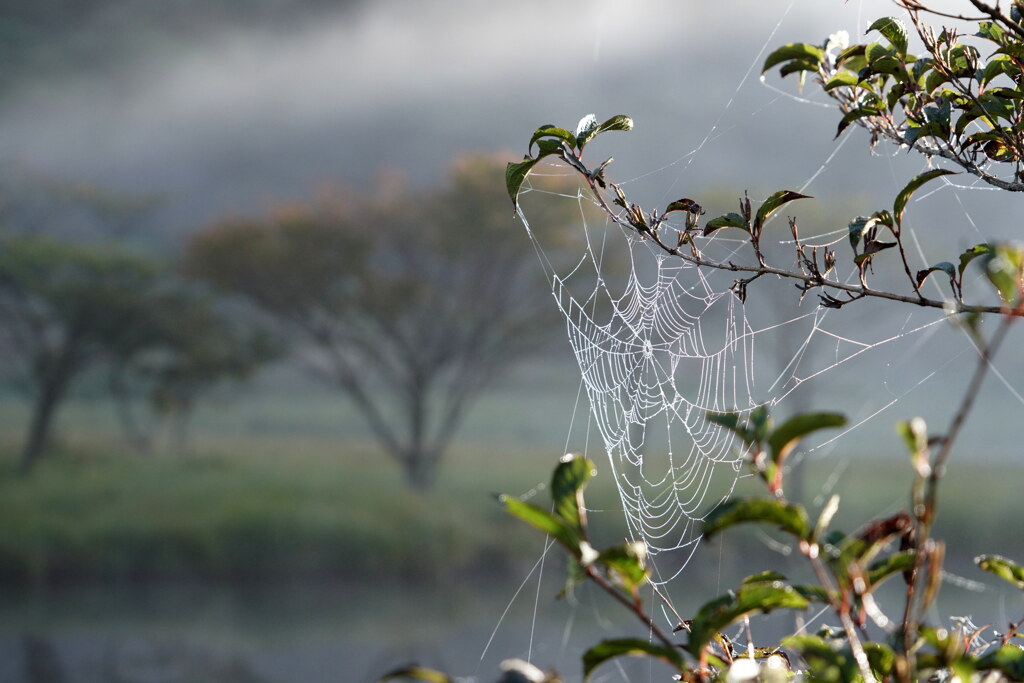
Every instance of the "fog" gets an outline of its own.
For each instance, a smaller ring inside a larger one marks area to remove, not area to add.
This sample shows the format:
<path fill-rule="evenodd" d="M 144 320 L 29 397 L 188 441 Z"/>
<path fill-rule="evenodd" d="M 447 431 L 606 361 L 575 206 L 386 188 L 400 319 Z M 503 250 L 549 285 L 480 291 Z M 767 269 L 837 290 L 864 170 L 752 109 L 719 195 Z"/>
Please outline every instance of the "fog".
<path fill-rule="evenodd" d="M 27 76 L 12 87 L 0 108 L 0 156 L 47 174 L 102 183 L 126 191 L 159 191 L 164 195 L 162 227 L 183 230 L 221 211 L 243 212 L 277 199 L 308 195 L 314 186 L 331 180 L 367 184 L 380 169 L 397 169 L 417 183 L 430 183 L 459 150 L 521 149 L 530 130 L 547 121 L 570 126 L 584 114 L 630 113 L 638 125 L 628 141 L 615 140 L 616 177 L 629 178 L 670 166 L 647 183 L 659 195 L 675 187 L 794 185 L 808 180 L 833 150 L 834 115 L 820 106 L 794 101 L 795 83 L 771 78 L 772 89 L 758 82 L 765 49 L 792 40 L 818 41 L 840 28 L 854 35 L 866 19 L 891 10 L 888 2 L 772 2 L 685 3 L 650 0 L 624 7 L 616 2 L 566 2 L 553 9 L 549 3 L 409 2 L 390 0 L 328 12 L 321 9 L 282 25 L 223 27 L 170 41 L 159 50 L 136 44 L 122 50 L 116 64 L 68 63 L 40 80 Z M 878 173 L 860 173 L 871 160 L 859 130 L 856 138 L 815 182 L 815 188 L 859 194 L 878 190 Z"/>

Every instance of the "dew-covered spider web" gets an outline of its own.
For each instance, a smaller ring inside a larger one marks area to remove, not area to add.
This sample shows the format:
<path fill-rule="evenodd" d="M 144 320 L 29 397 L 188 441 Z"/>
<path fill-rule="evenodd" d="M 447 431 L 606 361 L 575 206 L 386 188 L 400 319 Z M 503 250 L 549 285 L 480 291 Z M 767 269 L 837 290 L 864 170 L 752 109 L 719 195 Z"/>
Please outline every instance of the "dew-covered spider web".
<path fill-rule="evenodd" d="M 594 216 L 591 200 L 584 191 L 563 200 L 580 202 L 582 256 L 559 267 L 543 247 L 540 231 L 530 224 L 528 209 L 521 216 L 531 238 L 537 242 L 581 377 L 581 390 L 589 405 L 589 423 L 607 458 L 632 538 L 644 540 L 656 571 L 654 584 L 669 583 L 688 565 L 699 545 L 703 518 L 733 492 L 736 481 L 750 473 L 735 435 L 707 418 L 710 412 L 737 412 L 745 416 L 761 405 L 783 414 L 790 405 L 803 410 L 811 408 L 801 398 L 811 384 L 828 379 L 837 369 L 887 345 L 899 347 L 895 359 L 907 354 L 944 320 L 941 312 L 899 319 L 894 326 L 867 324 L 859 314 L 852 325 L 807 296 L 802 303 L 793 286 L 768 281 L 752 283 L 748 303 L 741 302 L 735 292 L 735 274 L 706 268 L 666 254 L 622 225 Z M 704 246 L 703 256 L 742 262 L 745 241 L 721 237 Z M 906 392 L 927 379 L 916 375 L 895 379 L 878 405 L 868 406 L 867 419 L 900 400 L 893 388 Z M 845 239 L 845 235 L 819 238 L 821 247 Z M 755 297 L 754 284 L 762 288 Z"/>
<path fill-rule="evenodd" d="M 912 399 L 934 408 L 937 377 L 953 386 L 977 357 L 975 348 L 940 309 L 922 309 L 872 300 L 853 302 L 839 310 L 819 305 L 820 289 L 801 294 L 790 281 L 764 276 L 749 284 L 745 303 L 736 280 L 749 275 L 703 267 L 669 254 L 631 229 L 621 208 L 613 216 L 585 184 L 567 189 L 578 177 L 571 168 L 556 163 L 540 166 L 524 189 L 520 217 L 538 251 L 580 373 L 588 426 L 586 438 L 570 438 L 568 450 L 603 449 L 631 536 L 646 543 L 657 586 L 669 583 L 684 570 L 699 549 L 703 519 L 733 492 L 737 482 L 751 473 L 735 435 L 708 419 L 708 412 L 736 412 L 743 416 L 763 405 L 778 419 L 815 409 L 846 412 L 850 424 L 807 444 L 803 452 L 824 454 L 842 446 L 872 450 L 890 448 L 894 422 L 908 416 L 892 407 L 922 412 Z M 796 215 L 804 250 L 821 258 L 826 248 L 837 254 L 836 276 L 845 283 L 858 282 L 850 251 L 848 222 L 858 214 L 885 207 L 904 181 L 930 167 L 926 159 L 877 155 L 875 161 L 892 173 L 892 190 L 857 207 L 825 207 L 825 214 L 804 222 L 799 201 L 771 220 L 764 248 L 771 264 L 799 270 L 787 217 Z M 726 134 L 730 101 L 707 134 L 690 139 L 691 150 L 664 166 L 621 179 L 607 173 L 630 194 L 655 188 L 645 209 L 662 208 L 694 184 L 697 169 L 717 139 Z M 987 238 L 971 219 L 969 182 L 941 180 L 910 207 L 938 200 L 977 243 Z M 698 242 L 701 258 L 723 264 L 755 264 L 749 241 L 725 230 Z M 847 136 L 808 164 L 806 175 L 786 181 L 785 188 L 816 195 L 846 144 L 866 146 L 866 139 Z M 530 200 L 575 203 L 578 219 L 571 229 L 533 222 Z M 823 103 L 781 91 L 777 81 L 763 86 L 749 82 L 763 58 L 763 49 L 736 89 L 759 87 L 811 106 L 819 116 L 835 120 L 836 112 L 812 106 Z M 735 210 L 744 188 L 738 186 L 731 197 L 693 197 L 709 211 L 703 220 Z M 929 245 L 911 220 L 907 229 L 919 263 L 928 263 Z M 905 289 L 907 285 L 881 271 L 871 282 L 882 288 Z M 997 368 L 995 374 L 1020 408 L 1024 400 Z M 625 137 L 614 141 L 616 156 L 630 153 Z M 932 281 L 927 295 L 940 299 L 950 296 Z M 684 218 L 661 228 L 674 237 Z M 755 209 L 768 193 L 750 193 Z"/>

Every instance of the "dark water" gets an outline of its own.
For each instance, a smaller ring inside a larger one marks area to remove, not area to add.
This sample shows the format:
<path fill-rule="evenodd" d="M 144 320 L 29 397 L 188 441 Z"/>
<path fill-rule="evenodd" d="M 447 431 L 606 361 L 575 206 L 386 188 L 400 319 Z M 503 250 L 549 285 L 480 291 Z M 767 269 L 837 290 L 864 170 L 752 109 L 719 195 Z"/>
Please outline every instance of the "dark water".
<path fill-rule="evenodd" d="M 496 680 L 501 660 L 512 657 L 527 658 L 545 668 L 556 668 L 569 682 L 580 681 L 580 657 L 585 648 L 606 637 L 640 635 L 628 617 L 605 596 L 583 589 L 574 600 L 557 599 L 562 572 L 549 567 L 539 589 L 535 579 L 520 587 L 517 580 L 415 587 L 391 583 L 251 585 L 247 586 L 175 585 L 80 587 L 43 591 L 3 589 L 0 610 L 0 681 L 7 683 L 185 683 L 370 682 L 399 665 L 415 662 L 485 683 Z M 1024 600 L 1019 592 L 992 583 L 967 589 L 947 583 L 932 622 L 941 615 L 972 614 L 977 624 L 994 623 L 997 628 L 1024 615 Z M 681 610 L 691 611 L 717 589 L 692 586 L 682 580 L 671 587 Z M 645 681 L 653 674 L 647 663 L 632 662 L 632 669 L 603 668 L 601 681 L 621 681 L 633 671 Z M 757 639 L 778 638 L 790 622 L 766 622 L 754 620 Z"/>
<path fill-rule="evenodd" d="M 77 587 L 44 592 L 6 590 L 0 612 L 0 681 L 14 683 L 91 683 L 210 682 L 237 683 L 371 681 L 399 665 L 414 662 L 486 681 L 495 679 L 501 659 L 523 657 L 577 679 L 582 649 L 602 637 L 602 626 L 622 626 L 614 607 L 589 595 L 575 602 L 556 600 L 558 581 L 545 580 L 539 596 L 535 580 L 516 595 L 518 582 L 424 587 L 381 584 L 246 586 L 157 585 L 125 588 Z"/>

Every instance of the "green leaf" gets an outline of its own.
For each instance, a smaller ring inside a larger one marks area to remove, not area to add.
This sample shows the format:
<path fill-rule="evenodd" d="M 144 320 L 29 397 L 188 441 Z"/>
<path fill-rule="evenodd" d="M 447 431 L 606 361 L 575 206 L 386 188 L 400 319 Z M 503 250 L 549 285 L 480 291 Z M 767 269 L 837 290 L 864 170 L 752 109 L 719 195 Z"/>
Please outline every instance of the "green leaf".
<path fill-rule="evenodd" d="M 912 195 L 923 185 L 933 179 L 947 175 L 956 174 L 956 172 L 946 169 L 934 169 L 920 174 L 911 180 L 900 192 L 895 199 L 893 207 L 893 214 L 897 227 L 901 226 L 903 214 L 907 204 Z"/>
<path fill-rule="evenodd" d="M 579 559 L 581 555 L 581 544 L 582 540 L 577 530 L 571 527 L 563 518 L 533 504 L 522 501 L 513 496 L 505 494 L 499 496 L 499 502 L 504 505 L 507 511 L 514 516 L 553 537 L 569 550 L 575 558 Z"/>
<path fill-rule="evenodd" d="M 855 87 L 859 85 L 860 81 L 856 75 L 849 71 L 844 70 L 837 73 L 823 86 L 823 91 L 828 92 L 839 87 Z"/>
<path fill-rule="evenodd" d="M 779 71 L 780 77 L 785 77 L 793 73 L 810 72 L 817 72 L 819 64 L 819 60 L 815 58 L 810 58 L 806 59 L 795 59 L 782 66 Z"/>
<path fill-rule="evenodd" d="M 849 223 L 848 230 L 848 235 L 852 248 L 856 252 L 862 238 L 878 221 L 875 217 L 858 216 Z"/>
<path fill-rule="evenodd" d="M 1021 287 L 1021 276 L 1024 265 L 1024 252 L 1013 246 L 1005 244 L 994 245 L 992 252 L 984 256 L 985 273 L 1003 301 L 1008 305 L 1016 306 L 1018 301 Z"/>
<path fill-rule="evenodd" d="M 563 128 L 548 124 L 540 127 L 535 131 L 529 142 L 528 151 L 532 151 L 533 145 L 543 138 L 552 137 L 565 142 L 571 147 L 574 147 L 576 143 L 576 136 L 571 132 Z"/>
<path fill-rule="evenodd" d="M 982 73 L 979 83 L 983 87 L 1000 75 L 1004 74 L 1012 77 L 1015 73 L 1019 73 L 1020 69 L 1011 57 L 1007 55 L 995 55 L 988 63 Z"/>
<path fill-rule="evenodd" d="M 878 210 L 871 217 L 879 224 L 889 227 L 890 229 L 894 227 L 894 220 L 892 214 L 886 210 Z"/>
<path fill-rule="evenodd" d="M 846 641 L 830 641 L 818 635 L 805 635 L 786 636 L 780 644 L 784 647 L 796 650 L 808 665 L 808 680 L 841 683 L 851 683 L 862 680 L 858 666 Z M 884 645 L 870 641 L 862 643 L 869 665 L 878 680 L 887 680 L 894 668 L 896 659 L 894 651 Z"/>
<path fill-rule="evenodd" d="M 740 418 L 739 414 L 735 412 L 721 413 L 710 411 L 707 414 L 707 419 L 712 422 L 721 426 L 725 427 L 730 430 L 736 432 L 740 422 Z"/>
<path fill-rule="evenodd" d="M 596 472 L 594 462 L 578 454 L 567 454 L 554 470 L 551 482 L 551 494 L 554 505 L 555 513 L 563 519 L 574 529 L 581 530 L 580 504 L 583 490 L 588 480 L 593 477 Z"/>
<path fill-rule="evenodd" d="M 743 578 L 742 585 L 776 581 L 786 581 L 786 577 L 777 571 L 768 570 Z"/>
<path fill-rule="evenodd" d="M 779 644 L 795 651 L 807 662 L 809 680 L 833 683 L 845 683 L 860 680 L 859 671 L 851 651 L 847 648 L 840 648 L 818 635 L 803 634 L 784 637 Z"/>
<path fill-rule="evenodd" d="M 767 406 L 761 405 L 751 411 L 748 418 L 748 424 L 755 441 L 759 443 L 764 441 L 767 438 L 768 432 L 772 425 L 772 423 Z"/>
<path fill-rule="evenodd" d="M 904 512 L 899 512 L 887 518 L 873 521 L 861 530 L 854 536 L 848 536 L 840 544 L 838 557 L 833 564 L 837 577 L 844 581 L 848 575 L 848 568 L 852 563 L 863 567 L 874 559 L 888 544 L 892 539 L 906 533 L 911 528 L 913 523 L 909 515 Z"/>
<path fill-rule="evenodd" d="M 597 125 L 596 119 L 592 115 L 584 118 L 581 122 L 577 132 L 576 139 L 577 147 L 581 152 L 585 145 L 600 133 L 608 131 L 628 131 L 632 129 L 634 125 L 632 119 L 625 115 L 616 115 Z"/>
<path fill-rule="evenodd" d="M 726 413 L 717 413 L 710 410 L 707 414 L 708 421 L 724 427 L 741 438 L 746 445 L 751 445 L 757 440 L 755 434 L 748 428 L 746 424 L 741 424 L 739 414 L 734 412 Z"/>
<path fill-rule="evenodd" d="M 779 465 L 803 437 L 818 430 L 844 426 L 847 422 L 846 418 L 839 413 L 810 413 L 797 415 L 791 418 L 774 430 L 767 438 L 767 442 L 772 454 L 773 461 Z"/>
<path fill-rule="evenodd" d="M 609 131 L 629 131 L 633 129 L 634 123 L 630 116 L 624 115 L 616 115 L 606 120 L 597 127 L 597 133 Z"/>
<path fill-rule="evenodd" d="M 867 74 L 879 74 L 893 77 L 897 81 L 903 83 L 912 81 L 912 77 L 908 72 L 902 61 L 896 56 L 885 54 L 870 62 L 866 70 L 861 72 L 862 81 Z"/>
<path fill-rule="evenodd" d="M 888 680 L 895 667 L 896 660 L 896 656 L 892 649 L 880 643 L 869 641 L 863 643 L 863 648 L 867 656 L 870 668 L 878 680 Z"/>
<path fill-rule="evenodd" d="M 869 585 L 873 587 L 879 585 L 894 574 L 911 570 L 914 566 L 915 556 L 914 551 L 909 550 L 897 553 L 876 561 L 869 566 L 867 572 L 867 578 Z"/>
<path fill-rule="evenodd" d="M 514 210 L 518 210 L 518 195 L 523 184 L 527 176 L 534 166 L 540 161 L 540 157 L 534 159 L 525 155 L 523 161 L 516 163 L 511 162 L 507 164 L 505 176 L 507 192 L 514 205 Z"/>
<path fill-rule="evenodd" d="M 596 560 L 597 563 L 605 565 L 630 593 L 635 593 L 636 589 L 643 585 L 649 577 L 649 571 L 646 566 L 646 544 L 642 541 L 636 541 L 622 545 L 609 548 L 601 552 Z"/>
<path fill-rule="evenodd" d="M 824 55 L 822 48 L 804 43 L 790 43 L 777 49 L 768 56 L 762 68 L 762 74 L 774 66 L 781 63 L 796 59 L 813 59 L 820 62 Z"/>
<path fill-rule="evenodd" d="M 993 22 L 985 21 L 979 23 L 979 30 L 975 35 L 978 37 L 986 39 L 1000 45 L 1004 44 L 1006 35 L 1001 26 Z"/>
<path fill-rule="evenodd" d="M 836 56 L 836 63 L 837 67 L 844 67 L 854 72 L 859 70 L 866 62 L 864 57 L 866 49 L 864 44 L 854 44 L 843 50 Z"/>
<path fill-rule="evenodd" d="M 938 271 L 944 272 L 949 276 L 951 283 L 956 283 L 956 267 L 951 263 L 947 261 L 943 261 L 928 268 L 917 272 L 916 275 L 916 281 L 919 288 L 927 277 L 932 273 Z"/>
<path fill-rule="evenodd" d="M 886 95 L 886 101 L 887 109 L 893 113 L 898 103 L 899 104 L 902 97 L 907 94 L 907 83 L 896 83 L 888 92 Z"/>
<path fill-rule="evenodd" d="M 721 530 L 738 524 L 750 522 L 759 522 L 776 525 L 785 531 L 801 539 L 808 538 L 810 531 L 808 518 L 805 510 L 800 506 L 769 499 L 757 498 L 753 499 L 735 499 L 722 504 L 707 516 L 704 525 L 704 536 L 709 537 Z"/>
<path fill-rule="evenodd" d="M 661 660 L 681 672 L 685 669 L 686 665 L 681 653 L 677 650 L 654 644 L 638 638 L 622 638 L 602 641 L 585 652 L 583 656 L 584 680 L 588 680 L 593 671 L 602 664 L 612 659 L 624 656 L 648 656 Z"/>
<path fill-rule="evenodd" d="M 948 61 L 957 76 L 973 76 L 972 70 L 977 63 L 980 57 L 980 53 L 974 46 L 962 44 L 958 44 L 951 48 L 948 55 Z"/>
<path fill-rule="evenodd" d="M 974 559 L 975 563 L 982 569 L 994 574 L 1024 591 L 1024 569 L 1012 561 L 1004 557 L 997 555 L 982 555 Z"/>
<path fill-rule="evenodd" d="M 762 228 L 766 220 L 776 211 L 788 202 L 811 197 L 791 190 L 782 190 L 774 193 L 765 200 L 758 209 L 755 216 L 754 221 L 753 233 L 759 235 Z"/>
<path fill-rule="evenodd" d="M 455 683 L 454 679 L 441 672 L 417 666 L 407 666 L 390 671 L 377 680 L 379 683 L 399 679 L 423 681 L 427 683 Z"/>
<path fill-rule="evenodd" d="M 774 580 L 761 582 L 745 583 L 735 592 L 721 596 L 703 605 L 691 622 L 688 649 L 694 656 L 698 656 L 717 634 L 745 615 L 755 612 L 762 612 L 766 613 L 778 608 L 805 609 L 809 601 L 790 586 L 780 581 Z"/>
<path fill-rule="evenodd" d="M 663 216 L 675 211 L 681 211 L 689 213 L 695 213 L 699 214 L 703 212 L 703 208 L 693 200 L 688 198 L 683 198 L 672 202 L 668 205 L 663 213 Z"/>
<path fill-rule="evenodd" d="M 795 591 L 810 602 L 817 602 L 823 604 L 830 604 L 828 593 L 823 587 L 814 585 L 798 585 L 793 587 Z"/>
<path fill-rule="evenodd" d="M 702 235 L 707 236 L 716 231 L 722 228 L 729 227 L 735 227 L 750 232 L 750 227 L 742 216 L 736 213 L 730 213 L 715 218 L 707 222 Z"/>
<path fill-rule="evenodd" d="M 874 21 L 868 29 L 868 32 L 876 30 L 884 36 L 902 57 L 906 56 L 908 44 L 908 32 L 903 22 L 895 18 L 889 17 L 883 17 Z"/>
<path fill-rule="evenodd" d="M 876 106 L 866 106 L 853 109 L 844 115 L 838 125 L 835 138 L 839 137 L 849 125 L 858 120 L 870 116 L 878 116 L 882 115 L 882 111 Z"/>
<path fill-rule="evenodd" d="M 958 272 L 961 280 L 965 269 L 969 263 L 980 256 L 992 253 L 993 249 L 992 245 L 985 243 L 981 243 L 973 246 L 966 250 L 960 255 Z"/>
<path fill-rule="evenodd" d="M 977 663 L 979 668 L 985 670 L 998 670 L 1004 673 L 1009 680 L 1014 681 L 1024 680 L 1024 650 L 1014 645 L 1006 644 L 995 651 L 985 655 Z"/>
<path fill-rule="evenodd" d="M 883 45 L 880 43 L 874 42 L 866 45 L 864 54 L 869 68 L 880 61 L 894 56 L 894 50 Z"/>

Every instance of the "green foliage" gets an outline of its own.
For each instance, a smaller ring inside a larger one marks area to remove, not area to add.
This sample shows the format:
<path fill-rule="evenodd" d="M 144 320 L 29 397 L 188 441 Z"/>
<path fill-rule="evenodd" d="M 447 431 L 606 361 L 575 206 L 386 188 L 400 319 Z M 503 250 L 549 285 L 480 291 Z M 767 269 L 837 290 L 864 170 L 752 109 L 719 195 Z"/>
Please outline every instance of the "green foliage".
<path fill-rule="evenodd" d="M 595 669 L 602 664 L 613 659 L 624 656 L 643 657 L 650 657 L 661 660 L 676 669 L 682 669 L 686 667 L 681 653 L 676 649 L 654 644 L 648 641 L 635 638 L 606 639 L 587 650 L 582 657 L 584 680 L 588 680 Z"/>
<path fill-rule="evenodd" d="M 160 265 L 135 254 L 114 248 L 72 245 L 41 237 L 7 237 L 0 241 L 0 313 L 6 320 L 0 331 L 0 348 L 32 397 L 33 413 L 22 453 L 21 469 L 28 473 L 47 449 L 53 418 L 74 383 L 87 371 L 124 349 L 150 347 L 153 343 L 150 324 L 154 308 L 164 298 Z"/>
<path fill-rule="evenodd" d="M 814 432 L 823 429 L 846 425 L 846 417 L 835 413 L 811 413 L 794 416 L 776 429 L 765 405 L 752 410 L 745 422 L 738 413 L 708 413 L 709 420 L 724 427 L 741 438 L 744 447 L 752 451 L 751 462 L 754 470 L 769 486 L 776 495 L 781 495 L 781 477 L 786 458 L 801 439 Z M 807 524 L 806 516 L 801 520 L 794 520 L 789 512 L 778 511 L 781 516 L 779 523 L 798 525 L 790 528 L 804 528 Z M 736 509 L 735 514 L 743 515 L 742 509 Z"/>
<path fill-rule="evenodd" d="M 506 581 L 527 567 L 535 539 L 528 528 L 502 513 L 486 493 L 502 484 L 527 489 L 534 483 L 540 455 L 492 450 L 493 463 L 522 463 L 478 470 L 479 453 L 454 452 L 459 468 L 428 495 L 408 495 L 399 476 L 370 444 L 341 442 L 335 437 L 301 441 L 257 435 L 237 440 L 199 440 L 189 456 L 145 458 L 109 447 L 70 447 L 41 462 L 29 479 L 17 476 L 10 452 L 0 456 L 0 580 L 12 590 L 74 582 L 245 581 L 403 581 L 410 586 L 429 585 L 446 577 L 484 575 Z M 609 505 L 612 492 L 599 491 L 593 503 Z"/>
<path fill-rule="evenodd" d="M 756 576 L 743 582 L 738 589 L 704 604 L 690 622 L 690 634 L 687 648 L 693 655 L 700 657 L 707 646 L 728 627 L 745 616 L 753 612 L 767 613 L 775 609 L 784 608 L 803 610 L 809 605 L 807 599 L 776 576 L 772 575 L 766 579 Z"/>
<path fill-rule="evenodd" d="M 569 588 L 581 576 L 600 576 L 602 581 L 606 580 L 637 600 L 637 591 L 647 580 L 649 571 L 646 566 L 646 548 L 642 542 L 634 542 L 612 547 L 599 552 L 590 544 L 583 495 L 586 484 L 596 471 L 593 462 L 579 455 L 567 454 L 555 469 L 551 481 L 552 511 L 506 494 L 499 496 L 499 501 L 509 513 L 554 538 L 569 552 L 575 563 L 570 569 Z"/>
<path fill-rule="evenodd" d="M 928 5 L 906 5 L 914 31 L 927 52 L 919 57 L 909 54 L 908 28 L 899 18 L 880 17 L 868 28 L 868 34 L 877 33 L 885 42 L 862 43 L 838 49 L 831 38 L 820 45 L 797 43 L 783 46 L 770 53 L 762 66 L 762 74 L 778 67 L 781 77 L 796 72 L 812 74 L 823 90 L 836 102 L 841 114 L 837 137 L 855 122 L 872 132 L 872 144 L 882 137 L 932 156 L 942 156 L 997 187 L 1018 191 L 1024 189 L 1021 164 L 1024 159 L 1024 131 L 1021 127 L 1024 74 L 1024 33 L 1017 22 L 995 10 L 976 22 L 977 32 L 970 36 L 952 28 L 938 31 L 924 23 Z M 980 168 L 979 155 L 993 163 L 1010 165 L 1007 172 Z M 982 50 L 964 40 L 982 43 Z"/>
<path fill-rule="evenodd" d="M 976 564 L 983 570 L 990 572 L 1015 586 L 1024 591 L 1024 568 L 1023 568 L 1007 558 L 996 555 L 982 555 L 975 559 Z"/>
<path fill-rule="evenodd" d="M 229 319 L 210 296 L 199 293 L 179 279 L 161 263 L 107 244 L 73 245 L 48 238 L 11 236 L 0 240 L 0 310 L 9 322 L 0 332 L 0 345 L 19 382 L 30 390 L 34 408 L 23 452 L 22 468 L 29 471 L 46 451 L 52 420 L 75 383 L 88 372 L 101 369 L 110 374 L 112 387 L 145 382 L 150 388 L 150 403 L 158 411 L 193 405 L 200 395 L 225 379 L 243 379 L 277 355 L 278 347 L 264 333 Z"/>
<path fill-rule="evenodd" d="M 802 507 L 786 504 L 778 500 L 758 499 L 733 499 L 717 507 L 705 520 L 704 533 L 707 538 L 723 529 L 747 522 L 757 522 L 774 524 L 798 538 L 803 539 L 809 536 L 810 528 L 806 512 Z"/>
<path fill-rule="evenodd" d="M 599 124 L 595 115 L 588 115 L 581 119 L 574 133 L 550 124 L 540 126 L 531 137 L 528 146 L 528 153 L 521 162 L 507 164 L 505 174 L 505 183 L 507 192 L 517 211 L 519 204 L 518 199 L 523 185 L 532 169 L 547 156 L 554 156 L 596 181 L 601 182 L 603 171 L 611 160 L 604 161 L 595 171 L 588 171 L 581 161 L 581 156 L 585 146 L 599 134 L 609 131 L 630 131 L 633 127 L 633 120 L 627 116 L 621 115 L 614 116 Z M 531 156 L 535 144 L 538 148 L 535 156 Z"/>

